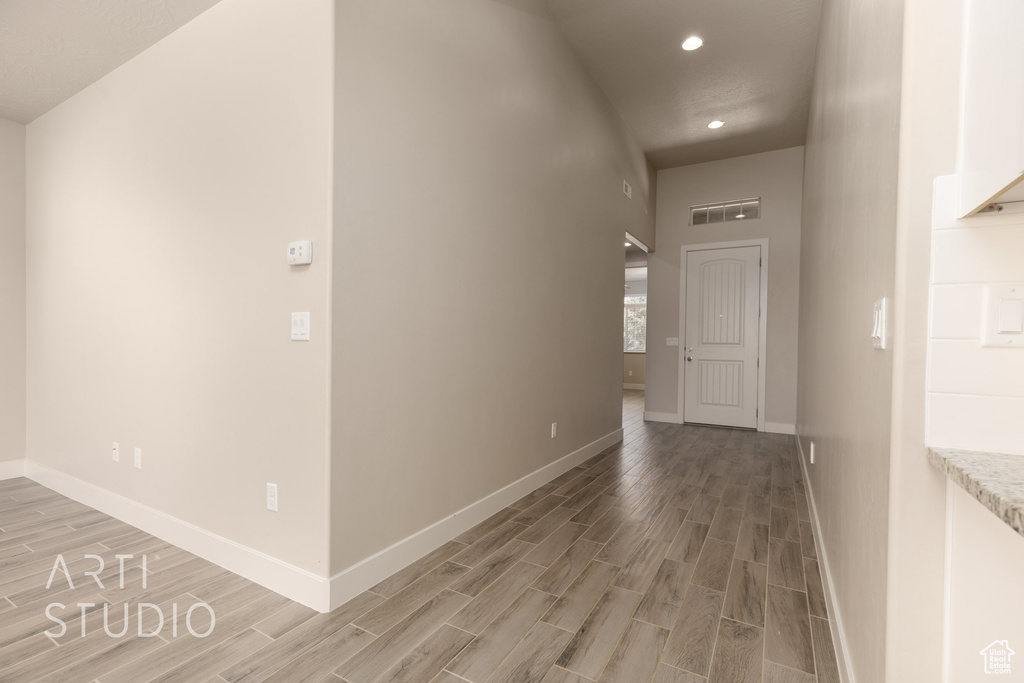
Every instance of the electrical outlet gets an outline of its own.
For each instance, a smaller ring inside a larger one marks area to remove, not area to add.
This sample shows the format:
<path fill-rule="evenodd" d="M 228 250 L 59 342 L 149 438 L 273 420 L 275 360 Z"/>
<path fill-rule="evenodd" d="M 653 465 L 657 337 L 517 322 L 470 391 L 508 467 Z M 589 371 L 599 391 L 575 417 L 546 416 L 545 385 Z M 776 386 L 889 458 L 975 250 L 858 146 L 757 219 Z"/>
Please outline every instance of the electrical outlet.
<path fill-rule="evenodd" d="M 556 438 L 557 434 L 557 422 L 553 422 L 552 424 L 551 422 L 551 437 L 552 439 Z"/>
<path fill-rule="evenodd" d="M 810 451 L 809 456 L 810 464 L 814 464 L 815 460 L 815 445 L 812 440 L 810 443 Z"/>
<path fill-rule="evenodd" d="M 134 467 L 138 469 L 142 469 L 142 449 L 138 447 L 134 447 Z"/>
<path fill-rule="evenodd" d="M 277 512 L 278 510 L 278 489 L 277 484 L 271 483 L 267 483 L 266 488 L 266 504 L 267 510 Z"/>
<path fill-rule="evenodd" d="M 623 192 L 630 200 L 632 197 L 632 188 L 626 180 L 623 180 Z"/>
<path fill-rule="evenodd" d="M 628 372 L 628 376 L 632 377 L 633 375 L 633 371 L 631 370 L 629 371 Z"/>
<path fill-rule="evenodd" d="M 112 460 L 115 462 L 119 462 L 119 442 L 113 442 L 112 453 Z"/>

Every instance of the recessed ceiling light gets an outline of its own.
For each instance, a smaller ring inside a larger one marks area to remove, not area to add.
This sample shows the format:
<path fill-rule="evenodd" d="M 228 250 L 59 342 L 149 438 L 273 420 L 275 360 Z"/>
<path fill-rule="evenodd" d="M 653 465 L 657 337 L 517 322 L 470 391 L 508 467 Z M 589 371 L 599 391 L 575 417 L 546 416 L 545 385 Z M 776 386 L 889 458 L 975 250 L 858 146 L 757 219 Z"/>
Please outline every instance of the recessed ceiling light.
<path fill-rule="evenodd" d="M 631 246 L 631 243 L 629 242 L 625 242 L 625 247 L 627 247 Z"/>
<path fill-rule="evenodd" d="M 687 51 L 691 51 L 695 50 L 699 48 L 703 45 L 703 40 L 698 36 L 691 36 L 685 40 L 682 44 L 682 49 Z"/>
<path fill-rule="evenodd" d="M 708 124 L 708 128 L 715 129 L 721 128 L 724 124 L 724 121 L 719 120 L 715 120 Z"/>

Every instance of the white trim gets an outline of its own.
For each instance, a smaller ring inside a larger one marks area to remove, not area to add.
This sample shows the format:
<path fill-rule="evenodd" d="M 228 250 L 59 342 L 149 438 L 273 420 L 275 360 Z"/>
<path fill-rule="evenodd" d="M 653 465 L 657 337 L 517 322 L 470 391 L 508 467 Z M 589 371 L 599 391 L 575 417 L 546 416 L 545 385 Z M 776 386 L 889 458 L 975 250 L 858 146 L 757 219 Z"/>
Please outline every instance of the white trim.
<path fill-rule="evenodd" d="M 0 462 L 0 480 L 3 480 L 17 478 L 25 476 L 25 460 L 17 460 Z"/>
<path fill-rule="evenodd" d="M 321 577 L 122 496 L 35 462 L 15 460 L 8 469 L 20 477 L 22 464 L 25 476 L 63 495 L 107 514 L 212 562 L 297 602 L 322 612 L 330 611 L 556 477 L 622 440 L 622 428 L 610 433 L 492 493 L 476 502 L 400 541 L 330 578 Z"/>
<path fill-rule="evenodd" d="M 760 285 L 760 302 L 758 356 L 760 360 L 758 368 L 757 431 L 766 431 L 765 418 L 766 395 L 765 391 L 768 360 L 766 350 L 768 309 L 767 300 L 768 289 L 769 243 L 768 238 L 682 245 L 680 265 L 679 332 L 677 392 L 678 402 L 678 422 L 685 423 L 685 385 L 684 380 L 685 366 L 684 357 L 686 334 L 685 330 L 686 274 L 687 253 L 691 251 L 700 251 L 756 246 L 761 248 Z"/>
<path fill-rule="evenodd" d="M 216 564 L 295 601 L 319 611 L 326 611 L 329 604 L 328 580 L 253 549 L 205 530 L 125 497 L 32 461 L 25 461 L 25 476 L 67 497 L 91 507 Z"/>
<path fill-rule="evenodd" d="M 765 422 L 764 429 L 765 432 L 789 435 L 795 435 L 796 433 L 795 424 L 787 423 Z"/>
<path fill-rule="evenodd" d="M 623 383 L 623 389 L 638 390 L 645 390 L 645 384 L 629 383 Z"/>
<path fill-rule="evenodd" d="M 645 411 L 643 418 L 646 421 L 679 424 L 683 423 L 682 419 L 675 413 L 653 412 Z"/>
<path fill-rule="evenodd" d="M 627 231 L 625 233 L 626 239 L 632 243 L 646 253 L 650 253 L 650 249 L 643 242 L 633 235 Z"/>
<path fill-rule="evenodd" d="M 838 672 L 842 683 L 857 683 L 847 653 L 846 638 L 839 609 L 833 588 L 832 575 L 822 539 L 821 526 L 811 484 L 801 438 L 796 439 L 806 493 L 814 526 L 816 552 L 825 595 L 832 618 L 830 620 L 830 630 L 836 655 Z M 835 629 L 831 628 L 834 622 Z"/>
<path fill-rule="evenodd" d="M 492 493 L 451 515 L 427 527 L 342 571 L 330 579 L 330 610 L 334 609 L 445 543 L 558 476 L 622 440 L 622 429 L 620 428 Z"/>

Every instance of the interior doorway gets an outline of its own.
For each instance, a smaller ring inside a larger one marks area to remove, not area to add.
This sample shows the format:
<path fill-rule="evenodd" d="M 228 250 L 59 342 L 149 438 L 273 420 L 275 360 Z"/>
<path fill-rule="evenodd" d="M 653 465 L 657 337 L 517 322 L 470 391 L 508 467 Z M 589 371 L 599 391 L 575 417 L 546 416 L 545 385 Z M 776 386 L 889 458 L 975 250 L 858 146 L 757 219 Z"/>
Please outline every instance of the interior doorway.
<path fill-rule="evenodd" d="M 764 397 L 766 313 L 766 286 L 767 240 L 683 246 L 681 257 L 681 293 L 680 399 L 684 422 L 764 430 Z"/>
<path fill-rule="evenodd" d="M 624 261 L 623 339 L 623 429 L 642 424 L 645 401 L 646 375 L 647 315 L 647 248 L 626 232 L 624 243 L 625 256 Z"/>

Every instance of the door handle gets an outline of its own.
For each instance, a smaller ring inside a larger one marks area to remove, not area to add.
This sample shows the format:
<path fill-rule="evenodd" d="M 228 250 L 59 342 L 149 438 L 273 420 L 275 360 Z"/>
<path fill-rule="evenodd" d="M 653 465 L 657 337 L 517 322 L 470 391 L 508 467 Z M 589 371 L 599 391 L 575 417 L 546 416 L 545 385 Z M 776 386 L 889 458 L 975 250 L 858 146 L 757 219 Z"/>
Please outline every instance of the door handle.
<path fill-rule="evenodd" d="M 686 358 L 687 362 L 690 362 L 694 359 L 690 356 L 687 356 Z"/>

